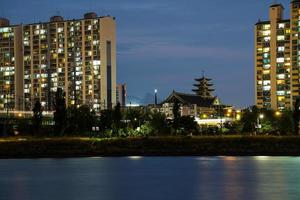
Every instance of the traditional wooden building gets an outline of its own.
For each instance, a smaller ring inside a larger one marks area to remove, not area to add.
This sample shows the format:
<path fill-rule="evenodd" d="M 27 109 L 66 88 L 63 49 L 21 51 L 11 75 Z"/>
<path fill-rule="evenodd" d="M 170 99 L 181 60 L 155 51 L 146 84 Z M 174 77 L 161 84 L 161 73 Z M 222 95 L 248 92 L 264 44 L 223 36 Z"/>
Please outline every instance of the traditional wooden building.
<path fill-rule="evenodd" d="M 180 111 L 182 116 L 193 116 L 201 118 L 202 116 L 211 117 L 218 116 L 221 108 L 223 107 L 220 103 L 219 99 L 216 97 L 205 97 L 195 94 L 187 94 L 174 91 L 173 91 L 166 100 L 164 100 L 161 104 L 161 112 L 165 113 L 167 117 L 172 118 L 173 116 L 173 106 L 176 101 L 180 106 Z"/>

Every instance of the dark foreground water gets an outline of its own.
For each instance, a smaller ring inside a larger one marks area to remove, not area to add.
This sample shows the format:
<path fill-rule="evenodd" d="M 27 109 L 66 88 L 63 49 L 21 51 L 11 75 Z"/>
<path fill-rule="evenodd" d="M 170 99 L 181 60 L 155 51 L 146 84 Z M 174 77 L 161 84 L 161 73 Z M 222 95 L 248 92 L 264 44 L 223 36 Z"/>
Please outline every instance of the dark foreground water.
<path fill-rule="evenodd" d="M 164 158 L 152 157 L 129 157 L 125 158 L 93 158 L 59 159 L 32 159 L 10 160 L 0 160 L 0 199 L 11 200 L 55 200 L 59 199 L 70 200 L 140 200 L 188 200 L 211 199 L 233 200 L 237 199 L 248 200 L 277 200 L 300 199 L 300 158 L 292 157 L 168 157 Z"/>

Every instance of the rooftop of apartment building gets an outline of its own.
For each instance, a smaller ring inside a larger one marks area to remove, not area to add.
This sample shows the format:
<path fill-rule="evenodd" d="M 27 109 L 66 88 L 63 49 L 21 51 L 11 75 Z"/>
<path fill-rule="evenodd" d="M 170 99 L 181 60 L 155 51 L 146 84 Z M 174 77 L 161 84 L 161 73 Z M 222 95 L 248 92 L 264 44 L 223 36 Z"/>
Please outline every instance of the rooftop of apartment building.
<path fill-rule="evenodd" d="M 83 18 L 75 19 L 67 19 L 65 20 L 62 16 L 56 15 L 52 16 L 48 22 L 38 22 L 26 24 L 24 25 L 28 25 L 45 24 L 52 23 L 63 22 L 67 22 L 78 21 L 91 19 L 108 18 L 112 18 L 113 20 L 117 19 L 114 17 L 109 15 L 103 16 L 99 16 L 94 12 L 89 12 L 84 14 Z M 9 19 L 2 17 L 0 17 L 0 27 L 6 27 L 13 26 L 17 26 L 18 24 L 11 25 Z M 21 23 L 20 25 L 22 25 Z"/>

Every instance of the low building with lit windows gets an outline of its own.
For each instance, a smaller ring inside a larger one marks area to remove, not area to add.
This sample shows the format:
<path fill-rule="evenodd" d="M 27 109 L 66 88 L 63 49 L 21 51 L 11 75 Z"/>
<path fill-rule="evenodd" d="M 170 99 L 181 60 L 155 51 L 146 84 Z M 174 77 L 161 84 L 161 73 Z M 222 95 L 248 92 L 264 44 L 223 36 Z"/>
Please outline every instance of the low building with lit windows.
<path fill-rule="evenodd" d="M 164 113 L 169 118 L 173 118 L 173 106 L 176 101 L 179 104 L 180 108 L 180 112 L 181 116 L 194 116 L 200 118 L 211 118 L 218 117 L 220 114 L 222 106 L 223 107 L 220 103 L 219 99 L 216 97 L 203 97 L 199 95 L 195 94 L 189 94 L 181 93 L 174 91 L 164 100 L 164 101 L 160 103 L 160 111 Z"/>

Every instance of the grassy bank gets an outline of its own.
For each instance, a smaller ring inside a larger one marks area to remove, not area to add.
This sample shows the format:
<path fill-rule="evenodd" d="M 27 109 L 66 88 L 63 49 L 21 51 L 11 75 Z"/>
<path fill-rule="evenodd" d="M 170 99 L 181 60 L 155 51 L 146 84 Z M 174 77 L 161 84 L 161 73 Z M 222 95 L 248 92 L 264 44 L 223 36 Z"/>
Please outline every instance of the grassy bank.
<path fill-rule="evenodd" d="M 61 138 L 10 138 L 0 139 L 0 158 L 30 158 L 53 157 L 70 157 L 93 156 L 216 156 L 220 155 L 237 156 L 253 156 L 257 155 L 274 156 L 300 156 L 300 137 L 282 137 L 260 136 L 251 137 L 235 136 L 227 136 L 225 137 L 193 137 L 189 138 L 177 137 L 164 137 L 142 138 L 108 139 L 82 138 L 75 137 Z"/>

